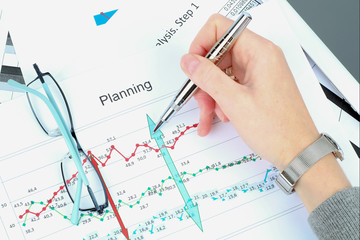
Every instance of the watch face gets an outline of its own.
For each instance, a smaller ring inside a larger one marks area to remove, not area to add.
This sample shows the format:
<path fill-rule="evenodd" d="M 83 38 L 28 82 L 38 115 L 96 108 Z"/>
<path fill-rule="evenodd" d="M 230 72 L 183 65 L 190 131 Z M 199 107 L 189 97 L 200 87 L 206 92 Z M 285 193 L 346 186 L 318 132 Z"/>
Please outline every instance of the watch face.
<path fill-rule="evenodd" d="M 323 134 L 328 141 L 334 146 L 335 150 L 334 152 L 333 150 L 333 155 L 338 159 L 341 161 L 343 160 L 343 156 L 344 156 L 343 152 L 339 145 L 337 144 L 335 140 L 331 138 L 328 134 L 325 133 Z"/>

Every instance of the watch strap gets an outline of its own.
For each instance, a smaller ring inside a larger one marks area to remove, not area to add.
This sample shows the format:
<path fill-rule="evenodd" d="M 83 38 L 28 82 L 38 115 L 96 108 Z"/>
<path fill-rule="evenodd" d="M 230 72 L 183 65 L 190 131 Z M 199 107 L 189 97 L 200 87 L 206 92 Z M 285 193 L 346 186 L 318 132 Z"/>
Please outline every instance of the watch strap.
<path fill-rule="evenodd" d="M 340 149 L 336 143 L 326 134 L 321 134 L 321 137 L 309 146 L 302 152 L 294 158 L 291 162 L 277 177 L 276 182 L 281 189 L 286 193 L 290 194 L 294 191 L 294 187 L 299 178 L 314 164 L 319 160 L 326 155 L 331 152 L 336 153 L 340 151 Z M 341 154 L 336 154 L 336 158 L 337 157 L 341 156 Z"/>

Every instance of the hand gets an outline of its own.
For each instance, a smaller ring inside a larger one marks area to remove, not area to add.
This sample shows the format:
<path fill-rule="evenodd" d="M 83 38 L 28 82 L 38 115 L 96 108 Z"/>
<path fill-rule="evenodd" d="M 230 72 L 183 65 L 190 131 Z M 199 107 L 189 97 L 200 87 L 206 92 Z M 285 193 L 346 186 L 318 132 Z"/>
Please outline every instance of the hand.
<path fill-rule="evenodd" d="M 198 134 L 204 136 L 209 132 L 212 125 L 212 121 L 215 113 L 224 122 L 230 120 L 242 138 L 252 149 L 256 153 L 273 163 L 281 170 L 299 153 L 318 138 L 319 134 L 306 108 L 281 49 L 269 41 L 257 35 L 249 30 L 245 30 L 235 44 L 230 53 L 228 53 L 218 67 L 203 57 L 230 26 L 232 21 L 220 15 L 213 15 L 195 38 L 190 48 L 190 53 L 182 58 L 181 65 L 184 71 L 200 89 L 195 95 L 200 109 L 200 120 L 198 128 Z M 232 67 L 233 73 L 237 80 L 235 81 L 225 74 L 224 69 Z"/>
<path fill-rule="evenodd" d="M 200 31 L 194 40 L 187 55 L 183 56 L 181 63 L 184 73 L 200 88 L 195 95 L 200 109 L 200 120 L 198 128 L 198 135 L 205 136 L 210 131 L 215 113 L 223 121 L 230 120 L 242 138 L 254 152 L 272 163 L 281 171 L 288 165 L 291 160 L 320 136 L 304 103 L 281 49 L 269 41 L 248 30 L 244 31 L 233 47 L 231 52 L 227 54 L 218 67 L 207 59 L 203 57 L 224 33 L 232 23 L 232 21 L 220 15 L 213 15 Z M 329 154 L 320 160 L 303 175 L 295 186 L 297 192 L 310 212 L 325 200 L 338 191 L 351 186 L 333 155 Z M 235 80 L 224 73 L 224 69 L 232 68 Z"/>

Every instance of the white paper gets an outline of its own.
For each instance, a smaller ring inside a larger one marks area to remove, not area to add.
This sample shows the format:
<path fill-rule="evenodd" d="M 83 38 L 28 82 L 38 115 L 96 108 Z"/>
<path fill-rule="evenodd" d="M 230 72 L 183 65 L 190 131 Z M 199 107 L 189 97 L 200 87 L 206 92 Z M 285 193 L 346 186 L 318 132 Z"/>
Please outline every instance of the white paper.
<path fill-rule="evenodd" d="M 199 138 L 193 125 L 198 122 L 198 111 L 195 101 L 190 101 L 162 130 L 165 136 L 164 140 L 179 172 L 184 174 L 185 185 L 192 199 L 198 203 L 203 228 L 202 232 L 183 210 L 185 204 L 170 178 L 170 174 L 162 156 L 147 147 L 139 147 L 132 158 L 136 145 L 148 144 L 156 149 L 155 140 L 151 141 L 147 124 L 146 113 L 156 121 L 186 78 L 179 66 L 180 57 L 188 51 L 188 42 L 174 41 L 165 48 L 155 48 L 115 62 L 110 66 L 95 69 L 60 82 L 68 99 L 78 137 L 84 149 L 89 150 L 104 164 L 112 145 L 120 152 L 113 151 L 105 165 L 100 170 L 116 204 L 121 200 L 119 211 L 132 239 L 259 239 L 264 237 L 273 239 L 316 239 L 306 221 L 308 213 L 296 194 L 288 196 L 281 192 L 273 183 L 277 172 L 266 160 L 260 160 L 243 142 L 229 123 L 225 124 L 215 121 L 210 136 Z M 19 98 L 0 107 L 0 125 L 0 203 L 4 204 L 0 209 L 0 233 L 5 231 L 9 239 L 125 239 L 119 231 L 119 225 L 111 212 L 101 216 L 83 216 L 79 226 L 73 226 L 64 216 L 70 216 L 72 205 L 66 193 L 60 192 L 51 206 L 55 206 L 56 211 L 48 208 L 41 212 L 46 203 L 62 185 L 60 170 L 60 160 L 68 150 L 62 138 L 51 138 L 44 134 L 33 117 L 26 98 Z M 248 28 L 272 40 L 282 48 L 312 116 L 319 130 L 327 130 L 341 145 L 348 157 L 344 169 L 353 182 L 357 175 L 358 164 L 350 149 L 343 145 L 344 141 L 338 135 L 338 130 L 324 104 L 326 100 L 320 89 L 303 53 L 275 2 L 261 6 L 251 12 L 253 19 Z M 151 84 L 150 88 L 116 101 L 100 100 L 101 96 L 113 95 L 122 90 L 147 81 Z M 163 195 L 148 193 L 155 189 L 164 189 Z M 40 212 L 39 217 L 31 213 L 23 215 L 27 209 L 35 214 Z"/>
<path fill-rule="evenodd" d="M 334 55 L 298 14 L 290 5 L 286 0 L 277 0 L 282 7 L 284 15 L 295 33 L 297 40 L 303 48 L 316 63 L 322 71 L 328 78 L 332 86 L 338 90 L 333 92 L 339 91 L 345 99 L 353 108 L 353 109 L 359 113 L 360 109 L 360 99 L 359 84 L 351 74 Z"/>
<path fill-rule="evenodd" d="M 26 82 L 31 81 L 34 76 L 33 63 L 37 63 L 41 69 L 46 69 L 53 74 L 57 75 L 60 80 L 96 67 L 108 65 L 120 58 L 124 58 L 147 49 L 156 47 L 158 43 L 163 46 L 172 41 L 192 41 L 188 36 L 194 36 L 207 19 L 211 13 L 219 12 L 227 1 L 220 1 L 209 4 L 206 0 L 190 1 L 181 1 L 171 2 L 163 0 L 153 2 L 142 0 L 136 2 L 130 1 L 71 1 L 51 2 L 44 0 L 29 1 L 12 1 L 7 3 L 5 16 L 10 24 L 10 29 L 22 71 Z M 95 22 L 94 16 L 114 10 L 118 10 L 105 24 L 97 26 Z M 235 3 L 242 1 L 231 1 Z"/>

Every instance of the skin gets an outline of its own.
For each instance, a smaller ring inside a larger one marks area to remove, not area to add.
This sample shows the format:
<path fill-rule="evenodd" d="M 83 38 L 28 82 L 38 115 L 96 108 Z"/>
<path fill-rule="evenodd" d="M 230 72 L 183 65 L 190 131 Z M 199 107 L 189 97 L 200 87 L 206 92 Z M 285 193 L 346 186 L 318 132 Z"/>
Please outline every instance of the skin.
<path fill-rule="evenodd" d="M 200 118 L 197 135 L 206 136 L 211 129 L 214 116 L 217 115 L 222 122 L 230 121 L 244 141 L 258 154 L 272 163 L 281 171 L 289 164 L 291 160 L 321 136 L 316 128 L 306 107 L 281 49 L 273 43 L 246 29 L 229 52 L 218 66 L 203 57 L 231 25 L 232 21 L 218 14 L 210 17 L 208 21 L 199 32 L 190 46 L 189 53 L 183 56 L 181 60 L 181 66 L 185 74 L 200 88 L 195 94 L 200 110 Z M 311 167 L 299 180 L 295 187 L 295 189 L 309 212 L 313 211 L 316 207 L 335 193 L 351 186 L 333 154 L 328 154 Z M 225 69 L 231 67 L 235 80 L 224 73 Z"/>

